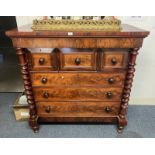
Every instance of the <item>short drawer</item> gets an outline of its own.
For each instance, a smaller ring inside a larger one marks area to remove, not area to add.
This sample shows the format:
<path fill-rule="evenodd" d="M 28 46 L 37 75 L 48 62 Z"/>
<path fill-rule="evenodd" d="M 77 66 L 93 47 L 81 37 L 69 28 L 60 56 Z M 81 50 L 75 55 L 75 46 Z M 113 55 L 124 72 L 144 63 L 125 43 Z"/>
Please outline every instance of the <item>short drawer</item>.
<path fill-rule="evenodd" d="M 96 54 L 97 54 L 95 50 L 91 49 L 78 49 L 62 48 L 64 49 L 60 49 L 60 70 L 96 70 Z"/>
<path fill-rule="evenodd" d="M 57 70 L 58 68 L 57 58 L 56 54 L 56 50 L 52 48 L 35 48 L 31 49 L 28 49 L 29 53 L 28 51 L 28 57 L 30 70 Z"/>
<path fill-rule="evenodd" d="M 33 90 L 34 96 L 36 101 L 119 101 L 121 100 L 122 92 L 122 88 L 85 88 L 70 88 L 66 87 L 56 88 L 50 88 L 40 87 L 36 88 L 36 86 Z"/>
<path fill-rule="evenodd" d="M 93 116 L 105 116 L 114 115 L 118 115 L 120 106 L 120 102 L 38 102 L 36 103 L 37 107 L 37 112 L 39 116 L 44 117 L 49 116 L 47 117 L 54 116 L 52 117 L 73 116 L 88 116 L 86 117 Z"/>
<path fill-rule="evenodd" d="M 80 86 L 85 87 L 83 86 L 98 87 L 123 87 L 125 76 L 125 72 L 115 73 L 45 73 L 41 72 L 39 73 L 31 73 L 31 77 L 32 85 L 35 86 L 73 86 Z"/>
<path fill-rule="evenodd" d="M 128 52 L 124 51 L 123 52 L 121 51 L 105 51 L 104 53 L 103 51 L 101 65 L 102 69 L 109 68 L 125 68 L 127 67 L 128 59 L 127 60 L 128 56 Z"/>
<path fill-rule="evenodd" d="M 53 67 L 52 58 L 51 54 L 47 53 L 49 54 L 45 53 L 38 53 L 40 54 L 36 53 L 35 54 L 31 54 L 31 69 L 34 70 L 46 69 L 47 70 L 53 70 Z"/>
<path fill-rule="evenodd" d="M 52 55 L 48 53 L 38 53 L 40 54 L 36 53 L 31 55 L 32 61 L 32 70 L 41 70 L 39 69 L 53 70 L 54 69 L 53 66 Z"/>

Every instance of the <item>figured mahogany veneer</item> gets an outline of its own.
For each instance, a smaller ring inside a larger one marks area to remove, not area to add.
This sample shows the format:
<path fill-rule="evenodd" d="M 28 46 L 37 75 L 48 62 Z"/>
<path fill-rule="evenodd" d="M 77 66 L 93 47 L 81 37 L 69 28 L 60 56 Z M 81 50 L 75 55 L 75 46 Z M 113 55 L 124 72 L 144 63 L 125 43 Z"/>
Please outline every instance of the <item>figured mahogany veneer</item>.
<path fill-rule="evenodd" d="M 29 28 L 32 26 L 26 26 L 6 32 L 7 35 L 12 38 L 13 44 L 17 51 L 21 68 L 21 72 L 24 83 L 25 91 L 30 111 L 30 116 L 29 123 L 32 129 L 36 132 L 39 130 L 39 122 L 90 122 L 103 122 L 118 123 L 118 131 L 121 132 L 127 123 L 126 117 L 128 105 L 135 69 L 136 56 L 137 56 L 139 48 L 141 48 L 143 40 L 150 32 L 127 25 L 122 25 L 123 29 L 117 32 L 93 31 L 77 31 L 70 33 L 66 31 L 33 31 Z M 73 34 L 71 36 L 67 34 Z"/>
<path fill-rule="evenodd" d="M 48 87 L 52 86 L 59 87 L 63 86 L 68 87 L 66 86 L 89 87 L 122 87 L 123 89 L 126 72 L 114 73 L 57 73 L 45 72 L 47 73 L 39 72 L 31 72 L 31 77 L 32 85 L 35 86 L 44 86 Z"/>
<path fill-rule="evenodd" d="M 110 116 L 114 116 L 116 117 L 118 115 L 120 106 L 120 102 L 36 102 L 38 115 L 41 116 L 45 117 L 47 116 L 60 117 L 79 116 L 85 116 L 89 117 L 96 116 L 104 117 L 105 115 Z"/>
<path fill-rule="evenodd" d="M 31 54 L 31 62 L 33 63 L 31 63 L 33 70 L 41 70 L 39 69 L 43 68 L 47 70 L 53 70 L 53 66 L 52 59 L 51 55 L 47 53 L 40 53 L 42 54 L 34 53 L 36 54 Z"/>
<path fill-rule="evenodd" d="M 107 68 L 126 68 L 127 66 L 128 60 L 127 62 L 128 58 L 128 52 L 122 51 L 124 52 L 117 51 L 118 50 L 114 51 L 104 51 L 102 55 L 102 69 Z"/>
<path fill-rule="evenodd" d="M 73 49 L 67 48 L 64 48 L 60 49 L 60 61 L 61 65 L 60 66 L 60 70 L 67 70 L 65 71 L 70 70 L 96 70 L 96 62 L 97 56 L 96 58 L 97 52 L 95 50 L 89 49 Z"/>
<path fill-rule="evenodd" d="M 119 101 L 121 100 L 122 90 L 124 89 L 120 88 L 94 88 L 84 87 L 80 88 L 76 87 L 67 88 L 67 87 L 54 88 L 50 88 L 44 87 L 45 88 L 40 87 L 36 88 L 37 87 L 33 88 L 33 93 L 36 101 Z"/>

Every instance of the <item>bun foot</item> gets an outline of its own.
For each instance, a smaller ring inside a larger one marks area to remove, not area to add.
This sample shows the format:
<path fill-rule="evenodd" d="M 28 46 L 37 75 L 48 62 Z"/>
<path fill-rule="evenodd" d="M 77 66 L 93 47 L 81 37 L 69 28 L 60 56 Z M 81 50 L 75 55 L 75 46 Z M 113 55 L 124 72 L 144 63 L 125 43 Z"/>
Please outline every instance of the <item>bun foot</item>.
<path fill-rule="evenodd" d="M 33 133 L 38 133 L 39 131 L 39 126 L 35 126 L 37 127 L 34 127 L 31 129 L 35 132 Z"/>
<path fill-rule="evenodd" d="M 39 129 L 35 130 L 34 129 L 34 133 L 38 133 L 39 131 Z"/>
<path fill-rule="evenodd" d="M 29 119 L 29 124 L 31 128 L 34 132 L 34 133 L 38 133 L 39 131 L 39 126 L 37 122 L 37 118 L 38 120 L 37 116 L 35 119 Z"/>
<path fill-rule="evenodd" d="M 122 133 L 124 128 L 127 124 L 127 120 L 125 116 L 122 117 L 121 114 L 118 118 L 118 129 L 117 130 L 120 135 Z"/>
<path fill-rule="evenodd" d="M 124 127 L 122 126 L 118 126 L 117 132 L 120 134 L 124 133 L 123 132 Z"/>

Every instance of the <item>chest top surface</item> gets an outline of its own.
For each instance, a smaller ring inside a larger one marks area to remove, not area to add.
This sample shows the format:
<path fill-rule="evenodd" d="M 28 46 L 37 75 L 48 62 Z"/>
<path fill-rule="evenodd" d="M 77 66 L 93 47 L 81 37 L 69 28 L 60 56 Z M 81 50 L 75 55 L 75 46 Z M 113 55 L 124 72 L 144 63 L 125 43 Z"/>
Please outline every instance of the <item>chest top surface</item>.
<path fill-rule="evenodd" d="M 10 37 L 142 37 L 142 38 L 146 37 L 149 33 L 150 32 L 127 24 L 122 24 L 122 30 L 120 31 L 74 31 L 70 32 L 66 31 L 34 31 L 31 29 L 31 25 L 27 25 L 20 27 L 19 28 L 7 31 L 6 34 Z"/>

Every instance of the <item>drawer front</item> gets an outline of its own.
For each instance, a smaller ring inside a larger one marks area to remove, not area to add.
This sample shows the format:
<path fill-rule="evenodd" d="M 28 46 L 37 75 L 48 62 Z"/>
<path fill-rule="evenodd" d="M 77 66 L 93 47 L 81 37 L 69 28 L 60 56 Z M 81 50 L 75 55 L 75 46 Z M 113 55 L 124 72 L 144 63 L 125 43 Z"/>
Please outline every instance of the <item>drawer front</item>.
<path fill-rule="evenodd" d="M 96 70 L 96 52 L 92 50 L 89 50 L 85 49 L 84 51 L 80 49 L 81 50 L 77 49 L 73 49 L 73 50 L 72 52 L 72 48 L 69 52 L 64 52 L 63 49 L 60 53 L 60 61 L 61 65 L 60 66 L 60 70 Z"/>
<path fill-rule="evenodd" d="M 50 53 L 32 53 L 31 56 L 31 70 L 53 70 L 55 69 L 54 64 L 53 57 L 52 59 L 52 54 Z"/>
<path fill-rule="evenodd" d="M 114 115 L 118 115 L 120 106 L 120 103 L 118 102 L 38 102 L 36 103 L 37 107 L 37 112 L 39 116 L 46 117 L 46 116 L 50 117 L 51 116 L 56 117 L 69 116 L 67 117 L 76 116 L 83 116 L 87 117 L 91 116 L 105 116 Z"/>
<path fill-rule="evenodd" d="M 126 68 L 127 66 L 127 62 L 128 62 L 127 60 L 128 56 L 128 52 L 103 52 L 102 59 L 103 60 L 102 63 L 102 69 L 107 68 Z"/>
<path fill-rule="evenodd" d="M 40 88 L 33 88 L 33 91 L 35 98 L 36 101 L 87 101 L 119 101 L 121 100 L 122 90 L 121 88 L 84 88 L 66 88 L 68 87 L 60 88 L 44 88 L 38 87 Z"/>
<path fill-rule="evenodd" d="M 125 72 L 121 72 L 123 73 L 31 73 L 31 77 L 32 85 L 35 86 L 80 86 L 84 87 L 85 86 L 110 87 L 118 86 L 119 87 L 123 87 L 125 76 Z"/>

